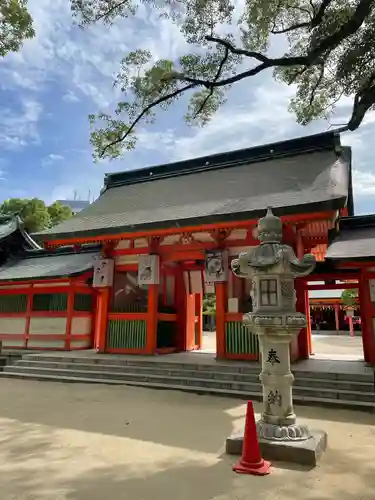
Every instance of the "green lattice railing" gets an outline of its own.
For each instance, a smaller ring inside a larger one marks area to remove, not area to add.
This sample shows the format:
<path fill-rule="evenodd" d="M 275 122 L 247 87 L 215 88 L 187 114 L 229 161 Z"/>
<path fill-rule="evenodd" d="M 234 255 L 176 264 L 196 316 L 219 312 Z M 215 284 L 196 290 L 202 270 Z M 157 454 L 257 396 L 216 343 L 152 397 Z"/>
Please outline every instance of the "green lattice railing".
<path fill-rule="evenodd" d="M 110 312 L 117 313 L 136 313 L 147 312 L 147 303 L 130 302 L 120 305 L 111 307 Z"/>
<path fill-rule="evenodd" d="M 93 299 L 91 294 L 79 294 L 77 292 L 74 296 L 74 311 L 81 312 L 91 312 L 93 307 Z"/>
<path fill-rule="evenodd" d="M 68 303 L 68 293 L 57 293 L 53 294 L 41 293 L 37 293 L 33 295 L 32 311 L 46 311 L 51 312 L 66 311 Z"/>
<path fill-rule="evenodd" d="M 145 320 L 129 320 L 125 319 L 121 320 L 113 319 L 108 320 L 107 339 L 107 347 L 111 349 L 134 350 L 140 350 L 146 347 L 146 336 L 147 328 Z"/>
<path fill-rule="evenodd" d="M 13 294 L 11 295 L 0 295 L 0 313 L 6 314 L 7 313 L 21 313 L 26 312 L 27 308 L 27 298 L 28 298 L 26 294 Z"/>
<path fill-rule="evenodd" d="M 257 335 L 249 331 L 249 329 L 243 327 L 242 321 L 230 321 L 225 323 L 225 332 L 226 354 L 243 355 L 247 356 L 252 355 L 255 357 L 259 355 L 259 343 Z"/>

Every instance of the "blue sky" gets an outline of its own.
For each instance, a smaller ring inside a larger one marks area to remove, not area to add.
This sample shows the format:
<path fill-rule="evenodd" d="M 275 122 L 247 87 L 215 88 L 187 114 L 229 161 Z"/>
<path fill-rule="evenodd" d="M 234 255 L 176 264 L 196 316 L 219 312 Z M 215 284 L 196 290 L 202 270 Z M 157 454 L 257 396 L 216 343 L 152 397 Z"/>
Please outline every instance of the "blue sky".
<path fill-rule="evenodd" d="M 99 193 L 105 172 L 124 170 L 270 142 L 326 130 L 330 124 L 323 121 L 304 127 L 298 126 L 286 107 L 294 89 L 273 82 L 271 74 L 264 74 L 233 87 L 226 105 L 218 113 L 213 121 L 205 128 L 188 128 L 183 121 L 184 99 L 162 116 L 156 123 L 141 130 L 136 150 L 125 155 L 124 159 L 98 164 L 92 163 L 87 114 L 110 109 L 118 95 L 112 85 L 114 75 L 118 71 L 121 58 L 127 51 L 138 47 L 149 48 L 156 58 L 176 58 L 187 50 L 185 43 L 175 26 L 141 10 L 131 22 L 124 20 L 111 27 L 97 26 L 82 31 L 73 26 L 67 0 L 29 0 L 29 6 L 35 22 L 36 38 L 26 43 L 20 53 L 7 55 L 0 63 L 0 201 L 12 197 L 39 197 L 48 202 L 58 199 L 72 198 L 74 191 L 83 199 Z M 356 213 L 375 213 L 375 155 L 371 144 L 375 135 L 375 113 L 371 113 L 359 131 L 343 135 L 343 143 L 353 146 L 355 206 Z M 346 102 L 342 105 L 332 122 L 341 122 L 351 112 Z"/>

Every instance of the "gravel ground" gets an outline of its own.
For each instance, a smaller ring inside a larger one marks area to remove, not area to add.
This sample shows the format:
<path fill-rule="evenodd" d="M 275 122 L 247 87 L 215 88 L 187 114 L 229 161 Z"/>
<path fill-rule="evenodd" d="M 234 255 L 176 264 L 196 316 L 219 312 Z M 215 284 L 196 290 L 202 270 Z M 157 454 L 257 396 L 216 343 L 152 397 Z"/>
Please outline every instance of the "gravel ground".
<path fill-rule="evenodd" d="M 66 384 L 2 379 L 0 385 L 0 500 L 9 500 L 218 500 L 375 500 L 375 416 L 364 413 L 314 408 L 297 408 L 297 415 L 312 427 L 325 429 L 329 434 L 329 449 L 318 467 L 311 470 L 280 463 L 274 464 L 271 475 L 263 478 L 236 475 L 231 469 L 233 458 L 223 455 L 225 437 L 241 424 L 245 408 L 243 401 L 175 392 L 99 385 Z"/>

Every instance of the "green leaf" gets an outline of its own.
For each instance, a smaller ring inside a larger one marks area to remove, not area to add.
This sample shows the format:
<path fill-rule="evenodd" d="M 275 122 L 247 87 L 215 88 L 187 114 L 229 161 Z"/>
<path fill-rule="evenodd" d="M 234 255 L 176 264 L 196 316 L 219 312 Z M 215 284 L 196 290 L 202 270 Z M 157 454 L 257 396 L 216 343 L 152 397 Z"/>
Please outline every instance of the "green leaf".
<path fill-rule="evenodd" d="M 15 198 L 4 201 L 0 206 L 0 215 L 11 215 L 18 214 L 24 224 L 25 229 L 30 233 L 41 231 L 57 224 L 72 217 L 72 211 L 70 207 L 64 206 L 57 202 L 55 202 L 49 206 L 46 206 L 45 202 L 36 198 L 30 199 L 24 199 Z"/>
<path fill-rule="evenodd" d="M 354 111 L 347 118 L 348 129 L 353 130 L 360 125 L 366 113 L 375 107 L 375 2 L 368 0 L 245 0 L 239 3 L 234 0 L 140 0 L 147 13 L 154 13 L 174 24 L 184 39 L 183 54 L 173 60 L 156 57 L 156 52 L 145 49 L 144 40 L 140 41 L 140 48 L 124 55 L 115 83 L 122 93 L 113 115 L 98 112 L 90 117 L 94 158 L 118 158 L 126 151 L 135 147 L 137 134 L 143 126 L 154 123 L 161 111 L 165 111 L 186 93 L 187 106 L 181 115 L 188 125 L 206 125 L 226 101 L 226 93 L 237 81 L 254 76 L 271 67 L 274 78 L 296 89 L 288 109 L 295 114 L 298 123 L 305 125 L 314 120 L 323 118 L 331 122 L 337 105 L 341 97 L 351 98 Z M 98 22 L 111 23 L 117 18 L 127 18 L 135 13 L 135 5 L 129 0 L 71 0 L 73 15 L 83 26 Z M 158 46 L 157 53 L 167 53 L 167 49 Z"/>
<path fill-rule="evenodd" d="M 18 51 L 25 40 L 33 38 L 35 34 L 32 23 L 32 19 L 27 9 L 27 0 L 0 0 L 0 56 L 4 56 L 10 52 Z"/>

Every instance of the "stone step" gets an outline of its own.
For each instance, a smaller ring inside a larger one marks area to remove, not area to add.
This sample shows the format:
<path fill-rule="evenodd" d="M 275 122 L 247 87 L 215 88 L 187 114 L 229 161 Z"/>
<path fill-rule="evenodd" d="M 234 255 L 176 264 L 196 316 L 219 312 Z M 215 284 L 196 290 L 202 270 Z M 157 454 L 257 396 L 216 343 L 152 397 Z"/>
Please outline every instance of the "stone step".
<path fill-rule="evenodd" d="M 109 371 L 115 373 L 133 373 L 176 376 L 196 378 L 202 377 L 212 379 L 231 380 L 239 380 L 251 382 L 259 382 L 259 372 L 251 374 L 236 372 L 222 372 L 218 368 L 214 371 L 208 370 L 181 369 L 177 366 L 172 367 L 157 363 L 145 366 L 119 365 L 90 363 L 90 362 L 79 363 L 53 361 L 33 361 L 25 359 L 18 362 L 15 366 L 30 367 L 35 367 L 42 366 L 46 368 L 51 368 L 72 369 L 70 370 L 80 369 L 98 371 Z"/>
<path fill-rule="evenodd" d="M 25 354 L 22 359 L 25 360 L 47 362 L 70 363 L 79 363 L 101 365 L 140 367 L 161 368 L 185 370 L 208 372 L 232 373 L 240 373 L 254 375 L 258 376 L 261 370 L 259 363 L 252 362 L 220 361 L 208 363 L 180 362 L 176 357 L 176 361 L 171 361 L 170 358 L 157 361 L 153 358 L 149 359 L 142 357 L 142 359 L 130 359 L 120 355 L 78 356 L 74 354 L 70 355 L 52 354 Z M 374 371 L 370 369 L 368 373 L 342 373 L 332 372 L 310 371 L 298 369 L 298 365 L 294 365 L 292 370 L 296 378 L 301 379 L 335 380 L 339 380 L 351 382 L 361 382 L 374 384 Z M 198 354 L 192 354 L 192 356 L 201 356 Z"/>
<path fill-rule="evenodd" d="M 23 373 L 48 375 L 57 376 L 74 376 L 86 378 L 87 377 L 99 379 L 115 379 L 127 381 L 134 381 L 152 383 L 159 383 L 167 385 L 180 385 L 192 387 L 208 387 L 231 391 L 239 391 L 252 393 L 261 391 L 261 387 L 259 382 L 250 382 L 238 380 L 222 380 L 214 378 L 181 376 L 170 375 L 166 373 L 160 375 L 153 373 L 118 372 L 99 370 L 88 370 L 84 367 L 80 366 L 76 366 L 72 369 L 59 367 L 58 368 L 46 367 L 41 364 L 37 366 L 29 366 L 15 365 L 6 367 L 3 373 Z M 313 397 L 325 399 L 353 400 L 367 402 L 365 401 L 375 402 L 375 392 L 364 392 L 349 390 L 343 390 L 337 387 L 327 388 L 317 388 L 305 386 L 296 386 L 293 390 L 294 397 L 305 396 Z"/>
<path fill-rule="evenodd" d="M 84 359 L 85 363 L 64 361 L 65 362 L 53 361 L 35 361 L 27 358 L 17 362 L 15 366 L 35 368 L 41 366 L 45 368 L 94 371 L 103 371 L 115 373 L 133 373 L 145 375 L 153 375 L 195 378 L 206 378 L 224 381 L 238 381 L 254 383 L 259 385 L 259 373 L 250 374 L 235 372 L 221 372 L 218 366 L 214 371 L 203 370 L 181 369 L 175 366 L 171 367 L 158 363 L 154 363 L 153 366 L 111 365 L 91 362 L 87 359 Z M 353 381 L 349 382 L 340 380 L 308 378 L 302 378 L 297 374 L 294 384 L 295 389 L 301 387 L 329 389 L 333 391 L 337 389 L 350 391 L 371 393 L 375 388 L 372 382 L 365 383 Z"/>
<path fill-rule="evenodd" d="M 31 361 L 67 363 L 80 363 L 100 365 L 143 367 L 161 367 L 173 369 L 177 367 L 182 370 L 194 370 L 206 372 L 220 370 L 220 372 L 238 373 L 255 374 L 259 375 L 261 368 L 258 363 L 230 362 L 215 362 L 214 360 L 210 363 L 190 362 L 168 361 L 164 358 L 162 361 L 160 355 L 157 362 L 154 358 L 148 359 L 144 357 L 137 360 L 137 355 L 129 359 L 124 356 L 108 355 L 103 355 L 99 357 L 87 356 L 63 355 L 40 355 L 28 354 L 23 356 L 22 360 Z"/>
<path fill-rule="evenodd" d="M 125 384 L 127 381 L 150 382 L 160 383 L 168 385 L 187 385 L 191 387 L 200 386 L 211 387 L 226 390 L 240 390 L 251 392 L 260 392 L 261 387 L 259 382 L 253 383 L 249 382 L 226 380 L 218 380 L 210 378 L 202 377 L 175 376 L 164 373 L 161 375 L 130 372 L 118 372 L 99 370 L 89 370 L 75 367 L 70 369 L 60 367 L 56 368 L 45 367 L 41 365 L 35 367 L 14 365 L 6 368 L 5 373 L 21 373 L 64 376 L 88 377 L 98 379 L 112 379 L 123 380 Z"/>
<path fill-rule="evenodd" d="M 260 392 L 252 393 L 241 391 L 230 391 L 199 386 L 193 387 L 175 384 L 176 385 L 158 383 L 129 381 L 114 379 L 99 379 L 87 377 L 44 375 L 40 374 L 0 372 L 0 377 L 34 380 L 59 382 L 64 383 L 89 383 L 96 384 L 98 383 L 110 385 L 125 385 L 156 389 L 169 390 L 178 390 L 184 392 L 189 392 L 199 394 L 208 394 L 226 397 L 234 397 L 239 399 L 261 401 L 261 396 Z M 324 407 L 333 407 L 345 409 L 354 409 L 368 412 L 375 413 L 375 403 L 352 400 L 328 399 L 324 400 Z M 322 399 L 304 395 L 303 397 L 295 397 L 295 403 L 302 405 L 311 405 L 322 406 Z"/>

